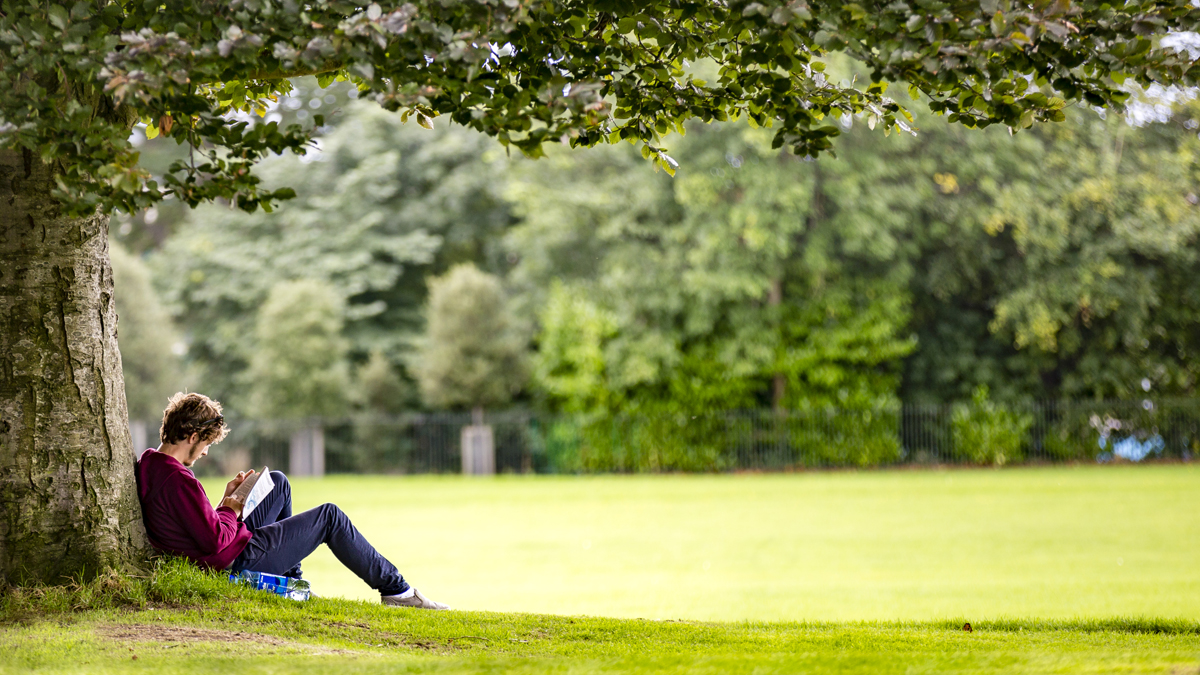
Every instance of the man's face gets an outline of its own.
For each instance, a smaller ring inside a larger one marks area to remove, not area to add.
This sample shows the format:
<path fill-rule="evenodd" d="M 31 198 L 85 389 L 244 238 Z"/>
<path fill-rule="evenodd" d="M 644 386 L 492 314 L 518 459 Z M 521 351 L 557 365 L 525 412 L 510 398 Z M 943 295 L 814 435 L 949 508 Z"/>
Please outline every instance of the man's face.
<path fill-rule="evenodd" d="M 191 467 L 200 458 L 207 455 L 207 451 L 210 441 L 197 441 L 191 444 L 186 461 L 182 462 L 184 466 Z M 192 439 L 198 438 L 198 435 L 193 434 Z"/>

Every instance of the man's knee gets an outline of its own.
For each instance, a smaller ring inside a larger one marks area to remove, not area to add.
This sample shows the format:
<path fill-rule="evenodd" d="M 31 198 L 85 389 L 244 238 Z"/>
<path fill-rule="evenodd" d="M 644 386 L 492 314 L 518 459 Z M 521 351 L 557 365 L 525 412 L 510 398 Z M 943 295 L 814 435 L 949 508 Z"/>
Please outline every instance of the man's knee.
<path fill-rule="evenodd" d="M 275 487 L 274 489 L 279 491 L 282 494 L 290 494 L 290 483 L 285 475 L 282 471 L 272 470 L 269 475 Z"/>
<path fill-rule="evenodd" d="M 336 504 L 330 503 L 325 503 L 315 508 L 320 514 L 319 518 L 326 537 L 332 536 L 336 533 L 344 532 L 352 526 L 349 519 L 345 514 Z"/>
<path fill-rule="evenodd" d="M 330 503 L 326 503 L 317 507 L 321 514 L 323 520 L 332 524 L 348 523 L 349 519 L 341 509 L 336 504 Z"/>

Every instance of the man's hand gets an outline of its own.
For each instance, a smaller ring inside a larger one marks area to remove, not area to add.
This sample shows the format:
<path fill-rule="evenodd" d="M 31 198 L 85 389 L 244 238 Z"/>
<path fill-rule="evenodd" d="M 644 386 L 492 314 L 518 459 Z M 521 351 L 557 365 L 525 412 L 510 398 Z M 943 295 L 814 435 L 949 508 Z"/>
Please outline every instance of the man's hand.
<path fill-rule="evenodd" d="M 244 505 L 243 501 L 231 496 L 236 489 L 250 476 L 254 474 L 255 470 L 241 471 L 227 485 L 226 490 L 223 498 L 219 506 L 229 507 L 240 517 L 242 513 Z"/>
<path fill-rule="evenodd" d="M 240 518 L 242 514 L 244 503 L 236 497 L 231 496 L 227 496 L 220 502 L 219 507 L 227 507 L 234 511 L 236 515 Z"/>
<path fill-rule="evenodd" d="M 254 469 L 246 471 L 239 472 L 227 485 L 224 495 L 227 499 L 242 483 L 247 478 L 255 473 Z"/>

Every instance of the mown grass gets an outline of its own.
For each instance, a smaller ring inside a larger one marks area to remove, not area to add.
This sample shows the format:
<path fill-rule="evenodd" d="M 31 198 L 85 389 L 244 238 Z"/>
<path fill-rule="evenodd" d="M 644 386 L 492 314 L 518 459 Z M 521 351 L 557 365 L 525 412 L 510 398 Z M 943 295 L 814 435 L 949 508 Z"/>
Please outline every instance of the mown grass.
<path fill-rule="evenodd" d="M 960 672 L 1200 674 L 1200 468 L 1168 466 L 716 476 L 502 478 L 481 481 L 447 477 L 338 477 L 293 482 L 298 509 L 332 500 L 430 596 L 460 608 L 448 613 L 393 609 L 341 596 L 375 597 L 323 550 L 306 564 L 306 574 L 322 598 L 300 604 L 241 588 L 178 561 L 165 561 L 144 579 L 110 574 L 87 583 L 0 591 L 0 672 L 77 673 L 109 672 L 264 673 L 320 672 L 485 673 L 883 673 Z"/>
<path fill-rule="evenodd" d="M 1004 469 L 832 472 L 695 476 L 509 476 L 474 480 L 457 476 L 337 476 L 292 481 L 297 510 L 332 501 L 340 505 L 364 534 L 424 593 L 457 609 L 660 619 L 791 621 L 928 620 L 955 616 L 1060 618 L 1144 615 L 1200 620 L 1200 465 L 1099 467 L 1094 465 Z M 320 595 L 369 600 L 377 596 L 323 548 L 305 563 L 305 575 Z M 213 496 L 225 483 L 206 481 Z"/>
<path fill-rule="evenodd" d="M 433 612 L 387 608 L 374 603 L 324 598 L 298 603 L 243 589 L 179 561 L 166 561 L 149 577 L 140 579 L 109 575 L 89 583 L 61 587 L 6 590 L 0 599 L 0 672 L 67 673 L 294 673 L 318 672 L 489 673 L 771 673 L 1010 672 L 1033 673 L 1200 673 L 1200 623 L 1183 620 L 1125 619 L 976 621 L 966 633 L 961 618 L 927 622 L 762 622 L 716 623 L 471 612 Z"/>

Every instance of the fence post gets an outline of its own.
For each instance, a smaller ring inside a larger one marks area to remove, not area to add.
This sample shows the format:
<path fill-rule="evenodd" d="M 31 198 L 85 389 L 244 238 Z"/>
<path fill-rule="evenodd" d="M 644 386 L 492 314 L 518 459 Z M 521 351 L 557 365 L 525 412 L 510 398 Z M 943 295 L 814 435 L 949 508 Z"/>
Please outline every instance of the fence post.
<path fill-rule="evenodd" d="M 488 425 L 484 424 L 482 408 L 476 407 L 472 414 L 472 424 L 463 428 L 461 434 L 462 472 L 465 475 L 495 475 L 495 451 L 493 429 Z"/>
<path fill-rule="evenodd" d="M 323 476 L 325 472 L 325 449 L 323 429 L 320 425 L 311 425 L 300 428 L 292 433 L 289 445 L 289 474 L 296 476 Z"/>

